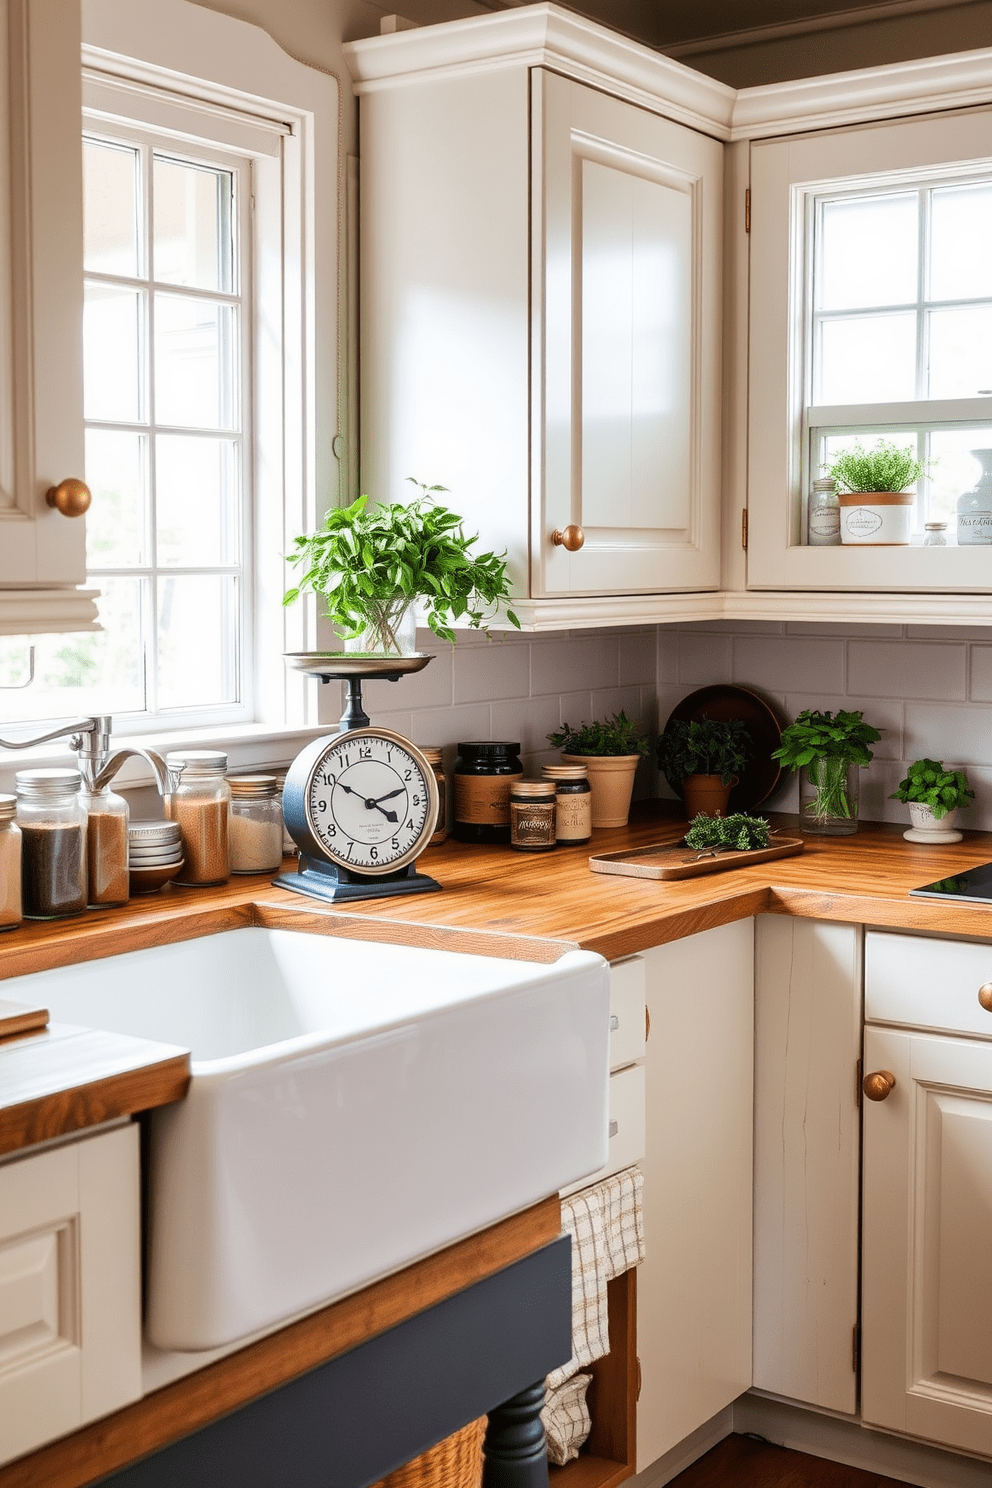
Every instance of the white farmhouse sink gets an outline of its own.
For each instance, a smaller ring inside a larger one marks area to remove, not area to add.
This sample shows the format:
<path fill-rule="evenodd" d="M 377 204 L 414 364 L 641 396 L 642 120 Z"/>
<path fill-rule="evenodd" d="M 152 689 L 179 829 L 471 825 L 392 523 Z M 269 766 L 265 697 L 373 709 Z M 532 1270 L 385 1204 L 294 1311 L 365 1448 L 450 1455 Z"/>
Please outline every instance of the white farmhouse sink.
<path fill-rule="evenodd" d="M 192 1049 L 192 1083 L 186 1100 L 151 1114 L 146 1332 L 163 1349 L 199 1350 L 221 1345 L 350 1291 L 526 1206 L 603 1165 L 607 1146 L 608 967 L 596 954 L 571 951 L 551 965 L 359 941 L 295 931 L 246 928 L 10 980 L 3 995 L 44 1003 L 56 1020 L 157 1039 Z"/>

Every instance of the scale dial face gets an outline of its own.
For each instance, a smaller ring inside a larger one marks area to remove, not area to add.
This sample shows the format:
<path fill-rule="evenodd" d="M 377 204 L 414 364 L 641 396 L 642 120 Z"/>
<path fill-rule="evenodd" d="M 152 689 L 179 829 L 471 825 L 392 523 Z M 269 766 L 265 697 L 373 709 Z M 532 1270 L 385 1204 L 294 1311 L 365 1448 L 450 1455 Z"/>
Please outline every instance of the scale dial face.
<path fill-rule="evenodd" d="M 408 741 L 386 729 L 370 727 L 344 732 L 330 739 L 310 769 L 305 788 L 305 810 L 310 828 L 327 858 L 339 866 L 372 875 L 392 873 L 405 867 L 424 850 L 436 827 L 439 799 L 436 779 L 426 758 Z"/>

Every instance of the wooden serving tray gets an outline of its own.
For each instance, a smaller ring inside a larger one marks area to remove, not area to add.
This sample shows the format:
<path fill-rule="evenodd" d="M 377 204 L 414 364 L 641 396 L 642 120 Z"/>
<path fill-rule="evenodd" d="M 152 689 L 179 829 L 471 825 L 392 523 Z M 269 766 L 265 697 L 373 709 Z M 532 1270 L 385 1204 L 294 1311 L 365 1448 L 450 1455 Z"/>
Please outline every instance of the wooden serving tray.
<path fill-rule="evenodd" d="M 49 1024 L 49 1011 L 41 1006 L 32 1005 L 0 998 L 0 1040 L 42 1030 Z"/>
<path fill-rule="evenodd" d="M 594 872 L 660 880 L 685 879 L 746 865 L 756 864 L 801 853 L 804 848 L 803 838 L 783 838 L 768 847 L 748 850 L 724 850 L 712 856 L 700 857 L 699 850 L 689 848 L 682 844 L 656 844 L 641 848 L 591 856 L 589 860 L 590 869 Z"/>

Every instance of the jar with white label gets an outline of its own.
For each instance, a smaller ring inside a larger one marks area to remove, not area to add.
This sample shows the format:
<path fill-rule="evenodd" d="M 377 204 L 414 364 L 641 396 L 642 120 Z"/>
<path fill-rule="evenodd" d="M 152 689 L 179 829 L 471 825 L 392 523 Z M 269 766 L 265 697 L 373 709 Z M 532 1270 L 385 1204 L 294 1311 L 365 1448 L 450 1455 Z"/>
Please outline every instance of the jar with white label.
<path fill-rule="evenodd" d="M 813 480 L 808 502 L 807 517 L 807 542 L 809 546 L 832 546 L 841 544 L 840 509 L 836 482 L 831 476 Z"/>
<path fill-rule="evenodd" d="M 978 449 L 970 452 L 982 465 L 982 474 L 974 489 L 960 495 L 957 504 L 957 542 L 959 546 L 992 544 L 992 449 Z"/>
<path fill-rule="evenodd" d="M 556 786 L 552 780 L 520 780 L 513 783 L 510 792 L 510 846 L 521 851 L 539 852 L 556 848 Z"/>
<path fill-rule="evenodd" d="M 559 844 L 578 845 L 592 840 L 592 796 L 587 766 L 571 765 L 544 765 L 542 771 L 544 778 L 554 783 L 556 788 L 556 837 Z"/>

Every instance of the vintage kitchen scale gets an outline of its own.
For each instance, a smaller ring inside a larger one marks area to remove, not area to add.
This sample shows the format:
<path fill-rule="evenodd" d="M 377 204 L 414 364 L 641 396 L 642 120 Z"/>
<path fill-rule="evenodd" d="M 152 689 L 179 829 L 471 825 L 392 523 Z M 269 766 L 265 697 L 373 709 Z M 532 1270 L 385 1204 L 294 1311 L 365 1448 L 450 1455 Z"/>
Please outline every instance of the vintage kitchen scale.
<path fill-rule="evenodd" d="M 419 748 L 393 731 L 373 725 L 363 707 L 361 685 L 367 679 L 394 681 L 423 669 L 433 657 L 424 653 L 397 657 L 340 653 L 289 653 L 285 658 L 288 667 L 324 681 L 341 680 L 348 684 L 348 697 L 338 733 L 316 739 L 296 757 L 285 778 L 283 805 L 285 824 L 299 850 L 299 872 L 279 875 L 273 883 L 294 892 L 336 903 L 439 890 L 442 885 L 416 870 L 416 861 L 435 831 L 439 807 L 438 785 L 431 766 Z"/>

